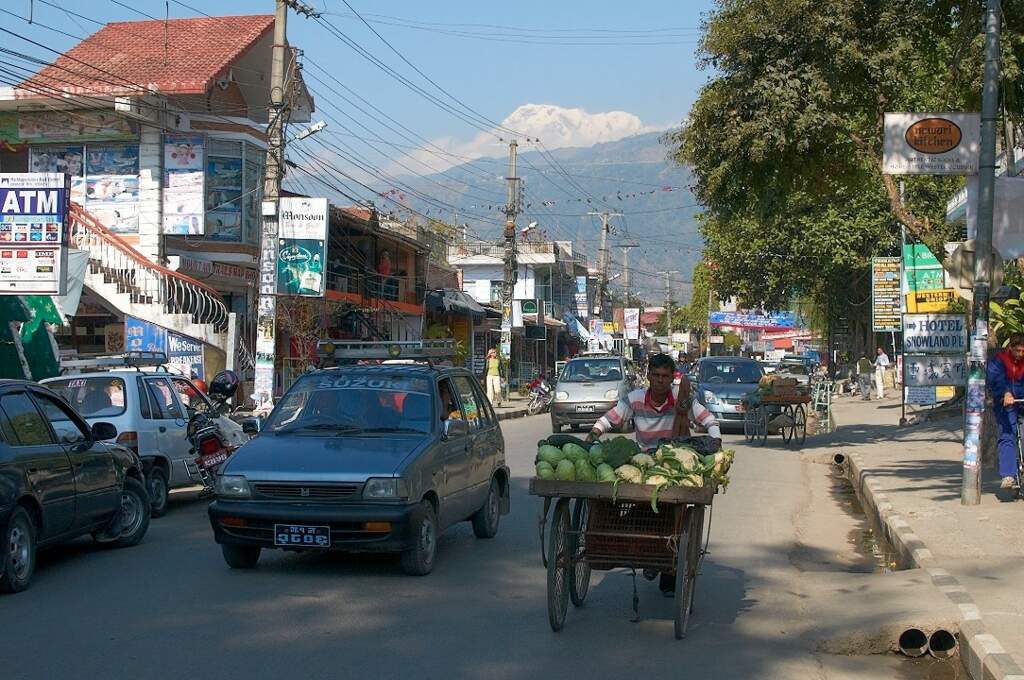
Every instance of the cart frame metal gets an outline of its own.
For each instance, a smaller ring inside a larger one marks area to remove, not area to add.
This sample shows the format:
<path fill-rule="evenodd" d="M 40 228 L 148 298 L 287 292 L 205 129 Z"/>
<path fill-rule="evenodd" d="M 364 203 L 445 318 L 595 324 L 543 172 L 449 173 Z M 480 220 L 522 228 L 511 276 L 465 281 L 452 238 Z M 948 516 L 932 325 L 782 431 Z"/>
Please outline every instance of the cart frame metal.
<path fill-rule="evenodd" d="M 657 499 L 658 513 L 651 509 L 652 486 L 622 483 L 617 486 L 604 482 L 543 480 L 535 478 L 530 481 L 530 493 L 545 499 L 539 526 L 543 562 L 547 569 L 547 602 L 551 629 L 558 632 L 564 625 L 569 600 L 577 607 L 582 605 L 589 590 L 591 570 L 634 569 L 633 613 L 638 612 L 638 597 L 635 585 L 635 571 L 647 569 L 675 573 L 674 623 L 676 640 L 684 638 L 693 607 L 696 578 L 707 551 L 710 532 L 710 511 L 705 538 L 704 508 L 710 508 L 715 492 L 715 487 L 671 487 L 662 490 Z M 555 505 L 546 542 L 545 533 L 552 500 Z"/>
<path fill-rule="evenodd" d="M 781 394 L 749 396 L 743 400 L 744 408 L 744 435 L 747 442 L 761 446 L 767 440 L 769 419 L 768 406 L 781 406 L 783 420 L 779 433 L 785 443 L 802 447 L 806 440 L 807 406 L 810 401 L 810 396 L 800 390 Z"/>

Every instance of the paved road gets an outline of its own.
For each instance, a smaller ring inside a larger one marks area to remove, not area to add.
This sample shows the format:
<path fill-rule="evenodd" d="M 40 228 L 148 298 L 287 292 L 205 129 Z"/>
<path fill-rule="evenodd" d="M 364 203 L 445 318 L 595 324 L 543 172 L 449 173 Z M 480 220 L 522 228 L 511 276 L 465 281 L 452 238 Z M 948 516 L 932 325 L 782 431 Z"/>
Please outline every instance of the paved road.
<path fill-rule="evenodd" d="M 4 678 L 100 677 L 105 678 L 534 678 L 554 676 L 604 678 L 863 678 L 927 677 L 893 656 L 831 656 L 810 651 L 821 633 L 839 635 L 884 614 L 885 601 L 865 607 L 875 575 L 848 573 L 864 567 L 850 540 L 858 528 L 829 489 L 827 466 L 802 463 L 799 455 L 781 449 L 750 450 L 740 446 L 729 493 L 715 503 L 712 550 L 699 583 L 697 607 L 686 641 L 673 640 L 670 604 L 651 583 L 640 582 L 642 622 L 630 623 L 631 579 L 627 572 L 596 573 L 587 606 L 570 612 L 565 630 L 555 635 L 548 627 L 536 528 L 537 501 L 525 493 L 537 441 L 548 432 L 545 415 L 503 423 L 514 480 L 513 509 L 493 541 L 476 540 L 467 524 L 445 533 L 434 573 L 425 579 L 403 576 L 395 559 L 373 556 L 297 555 L 266 551 L 257 571 L 229 571 L 212 539 L 203 502 L 176 502 L 167 516 L 154 522 L 143 545 L 123 551 L 101 550 L 86 539 L 41 555 L 33 587 L 23 594 L 0 598 L 0 653 Z"/>

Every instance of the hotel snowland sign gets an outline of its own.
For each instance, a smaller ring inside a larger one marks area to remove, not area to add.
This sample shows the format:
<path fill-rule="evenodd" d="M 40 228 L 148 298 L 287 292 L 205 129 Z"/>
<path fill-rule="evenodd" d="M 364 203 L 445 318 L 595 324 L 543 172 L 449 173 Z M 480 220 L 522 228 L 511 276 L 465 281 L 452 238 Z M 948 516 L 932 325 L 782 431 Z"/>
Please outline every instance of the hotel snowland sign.
<path fill-rule="evenodd" d="M 980 113 L 885 113 L 884 121 L 883 173 L 895 175 L 917 174 L 932 175 L 974 175 L 978 173 L 980 142 Z"/>

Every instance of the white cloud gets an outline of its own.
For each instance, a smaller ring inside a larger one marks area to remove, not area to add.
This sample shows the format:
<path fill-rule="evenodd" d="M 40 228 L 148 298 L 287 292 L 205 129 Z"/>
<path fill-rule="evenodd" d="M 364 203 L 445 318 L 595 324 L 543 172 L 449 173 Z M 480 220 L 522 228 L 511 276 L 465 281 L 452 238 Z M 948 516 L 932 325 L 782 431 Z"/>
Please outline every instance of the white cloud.
<path fill-rule="evenodd" d="M 501 121 L 501 127 L 517 131 L 526 137 L 539 139 L 545 149 L 569 147 L 587 147 L 665 128 L 666 126 L 645 125 L 637 115 L 624 111 L 614 111 L 591 113 L 581 108 L 566 108 L 551 104 L 524 104 Z M 432 140 L 434 145 L 458 157 L 473 158 L 505 155 L 506 144 L 496 139 L 495 135 L 507 138 L 508 132 L 495 131 L 494 134 L 478 133 L 472 140 L 460 140 L 449 137 Z M 422 163 L 439 172 L 464 161 L 450 156 L 440 157 L 436 151 L 419 150 L 400 162 L 424 175 L 430 172 Z M 409 174 L 396 163 L 388 172 L 395 174 Z M 520 151 L 527 151 L 530 147 L 522 146 Z"/>

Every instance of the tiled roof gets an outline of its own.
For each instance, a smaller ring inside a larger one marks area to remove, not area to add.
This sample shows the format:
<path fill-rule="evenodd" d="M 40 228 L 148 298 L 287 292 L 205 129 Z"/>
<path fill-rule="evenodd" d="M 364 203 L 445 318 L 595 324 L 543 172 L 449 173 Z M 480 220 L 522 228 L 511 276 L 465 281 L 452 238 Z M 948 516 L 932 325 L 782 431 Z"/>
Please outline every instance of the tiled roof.
<path fill-rule="evenodd" d="M 203 94 L 242 55 L 262 37 L 273 29 L 273 15 L 250 15 L 110 23 L 77 45 L 19 86 L 17 94 L 22 98 L 37 98 L 56 89 L 69 94 L 91 94 L 118 95 L 139 93 L 139 86 L 155 89 L 161 93 L 182 95 Z"/>

